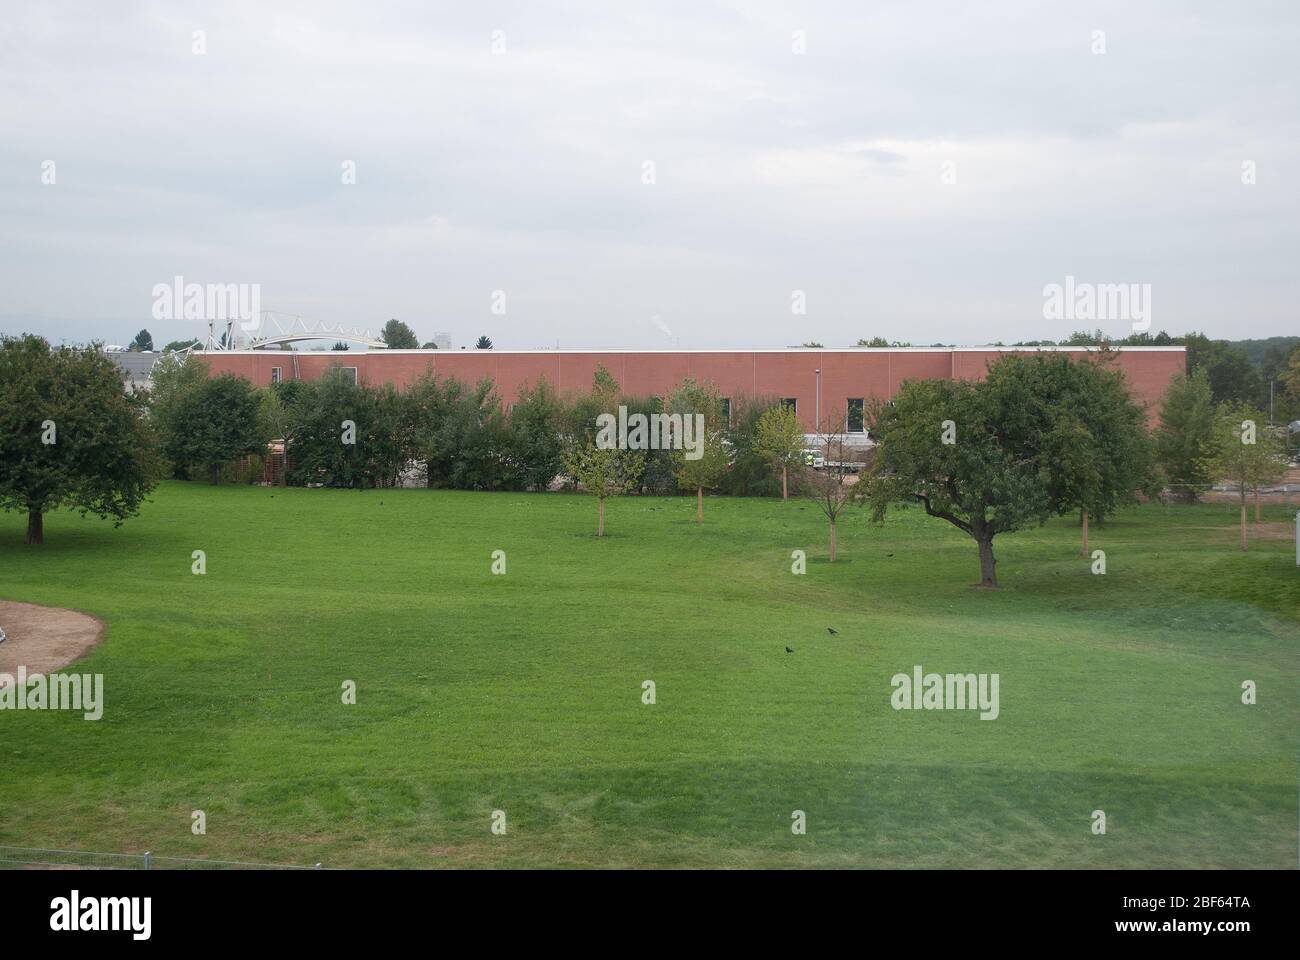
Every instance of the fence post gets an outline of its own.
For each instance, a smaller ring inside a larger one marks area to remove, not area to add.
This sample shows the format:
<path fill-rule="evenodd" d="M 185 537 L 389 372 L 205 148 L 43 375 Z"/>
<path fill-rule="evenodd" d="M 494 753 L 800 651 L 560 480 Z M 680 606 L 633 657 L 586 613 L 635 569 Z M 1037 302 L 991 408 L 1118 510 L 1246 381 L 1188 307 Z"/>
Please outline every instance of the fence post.
<path fill-rule="evenodd" d="M 151 859 L 152 857 L 151 852 L 147 852 L 143 856 L 143 869 L 147 870 L 151 869 Z"/>

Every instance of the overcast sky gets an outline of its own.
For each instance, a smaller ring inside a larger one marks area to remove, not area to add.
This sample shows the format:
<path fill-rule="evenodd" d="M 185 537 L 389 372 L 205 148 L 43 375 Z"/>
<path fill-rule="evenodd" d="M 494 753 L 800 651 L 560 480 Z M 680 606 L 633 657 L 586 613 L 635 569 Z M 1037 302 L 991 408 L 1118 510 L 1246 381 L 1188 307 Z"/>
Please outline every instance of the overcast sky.
<path fill-rule="evenodd" d="M 206 331 L 200 322 L 151 320 L 152 287 L 181 274 L 189 283 L 260 283 L 263 308 L 372 327 L 397 316 L 425 339 L 446 330 L 458 347 L 486 332 L 499 347 L 775 347 L 813 339 L 833 347 L 876 335 L 918 343 L 1063 338 L 1075 328 L 1101 326 L 1122 337 L 1130 324 L 1043 319 L 1043 286 L 1057 282 L 1150 283 L 1153 330 L 1198 330 L 1229 339 L 1300 333 L 1297 297 L 1300 239 L 1300 3 L 1060 3 L 674 2 L 656 3 L 121 2 L 41 3 L 0 0 L 0 331 L 125 343 L 143 326 L 161 342 Z M 806 292 L 807 315 L 791 313 L 794 290 Z M 505 315 L 491 312 L 495 290 L 505 291 Z M 206 53 L 194 54 L 194 30 L 205 30 Z M 355 162 L 356 184 L 342 183 L 344 162 Z M 1242 183 L 1245 162 L 1255 164 L 1255 184 Z M 51 159 L 56 183 L 41 182 Z"/>

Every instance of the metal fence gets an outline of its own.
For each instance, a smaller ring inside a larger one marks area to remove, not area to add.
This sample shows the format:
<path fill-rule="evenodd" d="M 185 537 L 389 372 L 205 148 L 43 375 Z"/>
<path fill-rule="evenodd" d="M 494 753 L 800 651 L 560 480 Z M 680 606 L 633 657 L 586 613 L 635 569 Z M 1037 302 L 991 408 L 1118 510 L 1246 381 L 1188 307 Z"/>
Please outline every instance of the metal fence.
<path fill-rule="evenodd" d="M 300 870 L 323 869 L 320 863 L 311 866 L 257 863 L 253 862 L 184 858 L 156 856 L 149 852 L 142 854 L 127 854 L 0 846 L 0 869 L 109 870 L 142 870 L 155 869 L 178 870 Z"/>

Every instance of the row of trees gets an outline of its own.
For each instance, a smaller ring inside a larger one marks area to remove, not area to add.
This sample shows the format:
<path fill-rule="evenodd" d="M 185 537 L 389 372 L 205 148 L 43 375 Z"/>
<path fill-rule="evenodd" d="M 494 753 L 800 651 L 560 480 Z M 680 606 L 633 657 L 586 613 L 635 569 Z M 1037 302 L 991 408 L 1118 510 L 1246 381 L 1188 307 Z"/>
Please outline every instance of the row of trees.
<path fill-rule="evenodd" d="M 587 393 L 560 396 L 544 380 L 525 389 L 506 410 L 489 380 L 475 385 L 427 376 L 403 390 L 357 383 L 338 369 L 315 381 L 286 381 L 262 390 L 231 374 L 209 378 L 200 360 L 176 357 L 155 368 L 150 414 L 176 478 L 218 481 L 231 460 L 264 454 L 269 441 L 284 439 L 289 455 L 288 483 L 361 488 L 396 484 L 414 463 L 423 466 L 428 486 L 480 490 L 539 490 L 551 484 L 583 449 L 596 443 L 596 421 L 603 413 L 616 417 L 621 406 L 628 415 L 701 413 L 706 426 L 701 458 L 687 458 L 681 450 L 619 451 L 640 454 L 635 472 L 624 465 L 618 472 L 633 489 L 659 493 L 693 492 L 702 506 L 703 491 L 715 489 L 738 495 L 770 494 L 778 488 L 769 466 L 770 446 L 759 448 L 758 424 L 771 402 L 733 401 L 729 427 L 721 398 L 713 387 L 686 381 L 666 398 L 628 396 L 603 368 Z M 787 437 L 787 462 L 795 462 L 803 434 L 794 429 Z"/>

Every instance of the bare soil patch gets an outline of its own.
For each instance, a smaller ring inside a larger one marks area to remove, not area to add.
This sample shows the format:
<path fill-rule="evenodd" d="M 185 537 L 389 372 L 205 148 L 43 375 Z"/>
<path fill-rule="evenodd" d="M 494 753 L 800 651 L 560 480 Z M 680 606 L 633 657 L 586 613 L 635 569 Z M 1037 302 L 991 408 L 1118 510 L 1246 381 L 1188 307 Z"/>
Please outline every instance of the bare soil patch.
<path fill-rule="evenodd" d="M 81 659 L 103 639 L 104 624 L 95 618 L 72 610 L 11 601 L 0 600 L 0 625 L 7 637 L 0 645 L 0 673 L 16 675 L 19 665 L 25 666 L 28 674 L 45 674 Z"/>

